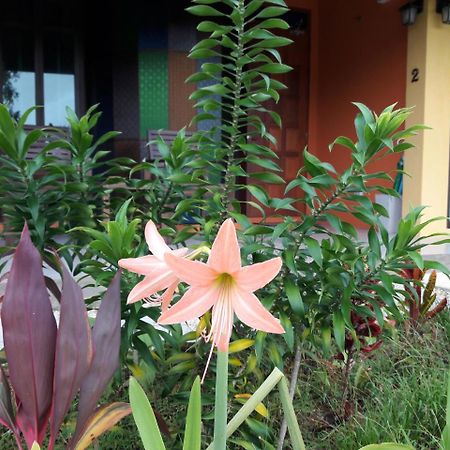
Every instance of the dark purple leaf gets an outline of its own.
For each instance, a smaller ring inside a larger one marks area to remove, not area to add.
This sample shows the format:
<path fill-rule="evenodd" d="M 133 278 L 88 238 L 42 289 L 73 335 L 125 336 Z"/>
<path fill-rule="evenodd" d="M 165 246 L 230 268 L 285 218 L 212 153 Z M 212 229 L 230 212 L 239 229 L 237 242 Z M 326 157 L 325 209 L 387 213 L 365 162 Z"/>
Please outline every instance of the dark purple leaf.
<path fill-rule="evenodd" d="M 45 276 L 45 282 L 48 289 L 54 296 L 57 300 L 59 303 L 61 300 L 61 292 L 56 282 L 51 277 Z"/>
<path fill-rule="evenodd" d="M 5 348 L 9 369 L 9 376 L 11 384 L 14 390 L 18 407 L 16 421 L 24 436 L 28 446 L 31 447 L 34 441 L 41 444 L 46 430 L 52 399 L 54 358 L 56 337 L 56 324 L 46 288 L 42 271 L 42 261 L 39 252 L 32 244 L 27 226 L 25 224 L 19 244 L 15 252 L 12 267 L 10 272 L 2 307 L 2 319 Z"/>
<path fill-rule="evenodd" d="M 81 289 L 66 268 L 63 265 L 63 287 L 61 299 L 60 318 L 56 346 L 52 412 L 50 419 L 51 436 L 48 448 L 52 449 L 62 422 L 69 409 L 72 402 L 91 363 L 93 355 L 91 337 L 91 332 Z"/>
<path fill-rule="evenodd" d="M 94 355 L 91 366 L 81 385 L 77 424 L 72 444 L 75 444 L 83 432 L 89 418 L 94 412 L 101 395 L 111 379 L 119 365 L 121 305 L 120 300 L 120 270 L 115 276 L 110 285 L 101 303 L 93 329 L 92 337 L 94 350 Z"/>

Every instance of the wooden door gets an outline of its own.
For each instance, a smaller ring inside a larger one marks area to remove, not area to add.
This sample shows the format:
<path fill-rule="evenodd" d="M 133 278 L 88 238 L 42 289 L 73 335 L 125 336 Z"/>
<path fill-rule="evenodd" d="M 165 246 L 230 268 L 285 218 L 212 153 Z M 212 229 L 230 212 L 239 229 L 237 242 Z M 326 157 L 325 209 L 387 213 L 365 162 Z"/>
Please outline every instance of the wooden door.
<path fill-rule="evenodd" d="M 267 106 L 280 114 L 283 126 L 280 130 L 266 114 L 264 120 L 269 131 L 277 140 L 277 146 L 272 148 L 277 154 L 279 158 L 277 162 L 283 171 L 282 176 L 288 183 L 295 178 L 298 171 L 302 166 L 303 160 L 302 156 L 303 150 L 308 143 L 308 113 L 310 45 L 310 38 L 308 14 L 304 12 L 292 11 L 283 18 L 291 24 L 291 29 L 282 34 L 294 41 L 291 45 L 281 48 L 280 51 L 283 62 L 294 69 L 288 73 L 280 75 L 276 78 L 286 85 L 287 89 L 280 91 L 281 99 L 277 104 L 273 103 Z M 280 185 L 263 183 L 263 185 L 271 197 L 283 198 L 286 185 Z M 246 214 L 255 219 L 261 216 L 261 212 L 251 207 L 247 207 Z M 289 192 L 288 196 L 299 196 L 301 192 L 297 190 Z M 249 167 L 249 171 L 261 169 L 254 167 Z M 303 205 L 299 204 L 295 206 L 301 209 Z"/>

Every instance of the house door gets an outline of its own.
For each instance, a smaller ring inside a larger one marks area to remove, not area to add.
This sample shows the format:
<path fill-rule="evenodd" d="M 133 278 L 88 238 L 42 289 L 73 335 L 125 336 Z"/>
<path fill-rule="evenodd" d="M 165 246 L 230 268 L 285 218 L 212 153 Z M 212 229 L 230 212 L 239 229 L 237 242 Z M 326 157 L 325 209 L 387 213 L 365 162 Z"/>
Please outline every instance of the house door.
<path fill-rule="evenodd" d="M 282 129 L 278 128 L 269 117 L 264 117 L 270 133 L 277 138 L 277 146 L 272 148 L 277 154 L 279 158 L 277 162 L 283 171 L 281 175 L 288 183 L 295 178 L 298 171 L 302 166 L 303 160 L 303 150 L 308 142 L 308 106 L 309 84 L 310 40 L 309 21 L 308 13 L 296 11 L 291 11 L 283 18 L 292 26 L 283 35 L 293 40 L 293 44 L 281 48 L 280 52 L 283 62 L 294 69 L 288 73 L 280 75 L 276 78 L 286 85 L 287 89 L 280 91 L 281 98 L 278 103 L 267 104 L 267 107 L 279 113 L 282 119 Z M 271 184 L 263 183 L 264 187 L 271 197 L 283 198 L 286 185 Z M 247 207 L 247 214 L 255 219 L 261 216 L 261 212 L 252 207 Z M 289 197 L 302 195 L 299 190 L 294 190 L 288 193 Z M 301 210 L 305 208 L 303 204 L 297 204 L 296 207 Z M 261 170 L 255 167 L 249 167 L 250 171 Z"/>

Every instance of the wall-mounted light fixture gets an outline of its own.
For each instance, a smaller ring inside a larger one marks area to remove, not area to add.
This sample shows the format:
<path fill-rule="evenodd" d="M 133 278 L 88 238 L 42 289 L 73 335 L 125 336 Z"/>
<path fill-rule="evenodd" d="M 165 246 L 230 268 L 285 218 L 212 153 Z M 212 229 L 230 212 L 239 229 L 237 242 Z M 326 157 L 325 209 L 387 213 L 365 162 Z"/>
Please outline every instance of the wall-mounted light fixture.
<path fill-rule="evenodd" d="M 442 18 L 442 22 L 446 24 L 450 24 L 450 0 L 437 0 L 436 7 L 436 12 L 441 14 Z"/>
<path fill-rule="evenodd" d="M 416 21 L 417 15 L 421 13 L 423 9 L 423 0 L 410 0 L 409 2 L 403 5 L 400 9 L 401 14 L 402 18 L 402 24 L 407 26 L 414 25 Z"/>

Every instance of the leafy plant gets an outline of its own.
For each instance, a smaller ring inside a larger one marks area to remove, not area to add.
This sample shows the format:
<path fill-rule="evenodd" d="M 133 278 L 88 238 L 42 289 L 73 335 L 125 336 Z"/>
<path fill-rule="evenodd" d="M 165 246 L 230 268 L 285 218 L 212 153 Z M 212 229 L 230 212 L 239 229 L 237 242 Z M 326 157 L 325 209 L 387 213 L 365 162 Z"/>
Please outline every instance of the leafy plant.
<path fill-rule="evenodd" d="M 431 319 L 441 312 L 444 311 L 447 305 L 447 299 L 443 298 L 436 305 L 436 293 L 434 292 L 437 275 L 436 270 L 431 271 L 429 278 L 425 285 L 423 281 L 426 271 L 416 267 L 403 270 L 403 275 L 410 284 L 406 286 L 406 297 L 405 299 L 409 309 L 408 313 L 411 324 L 415 327 L 427 320 Z"/>
<path fill-rule="evenodd" d="M 100 396 L 118 367 L 120 336 L 120 305 L 119 300 L 120 274 L 113 280 L 101 303 L 92 332 L 90 328 L 81 290 L 67 270 L 63 267 L 63 288 L 61 298 L 59 329 L 56 323 L 43 275 L 41 256 L 31 241 L 26 224 L 15 253 L 2 306 L 2 322 L 9 378 L 8 382 L 3 371 L 0 380 L 0 422 L 13 432 L 19 449 L 22 449 L 21 433 L 30 449 L 34 443 L 41 445 L 50 422 L 49 450 L 53 449 L 62 423 L 75 397 L 79 391 L 78 417 L 75 432 L 68 446 L 80 450 L 88 447 L 93 440 L 130 412 L 128 404 L 114 403 L 95 411 Z M 13 409 L 9 383 L 14 391 L 17 411 Z"/>
<path fill-rule="evenodd" d="M 292 43 L 290 39 L 276 35 L 272 30 L 289 28 L 288 23 L 278 17 L 288 11 L 283 0 L 252 1 L 240 0 L 221 0 L 213 5 L 207 0 L 193 0 L 194 5 L 186 9 L 191 13 L 204 19 L 196 29 L 209 35 L 192 48 L 189 58 L 209 60 L 202 64 L 199 72 L 189 77 L 188 81 L 201 84 L 191 96 L 197 110 L 201 110 L 193 120 L 193 124 L 219 119 L 219 124 L 206 131 L 196 131 L 191 141 L 198 148 L 195 157 L 188 165 L 194 169 L 192 179 L 201 180 L 199 187 L 201 194 L 185 200 L 182 206 L 187 209 L 198 208 L 203 214 L 196 219 L 205 224 L 206 234 L 229 216 L 245 221 L 241 213 L 241 204 L 246 203 L 255 207 L 264 215 L 264 210 L 252 199 L 268 198 L 265 190 L 260 186 L 259 182 L 284 183 L 283 179 L 275 173 L 281 169 L 274 161 L 276 153 L 268 147 L 275 143 L 275 139 L 268 131 L 262 115 L 267 115 L 277 126 L 282 124 L 278 114 L 264 106 L 268 101 L 279 101 L 279 91 L 287 87 L 270 76 L 291 71 L 289 66 L 282 64 L 278 48 Z M 238 200 L 234 194 L 239 191 L 250 196 L 250 200 Z M 249 170 L 245 164 L 254 164 L 263 171 Z M 257 139 L 258 143 L 250 143 L 249 138 Z"/>
<path fill-rule="evenodd" d="M 63 205 L 65 194 L 64 183 L 66 178 L 65 169 L 59 164 L 55 158 L 48 155 L 44 150 L 32 158 L 28 156 L 33 145 L 45 139 L 48 133 L 45 129 L 34 129 L 28 132 L 25 128 L 25 124 L 28 117 L 36 108 L 29 108 L 17 122 L 10 114 L 6 106 L 0 103 L 0 147 L 2 151 L 0 155 L 0 196 L 6 232 L 20 232 L 25 222 L 29 223 L 31 236 L 41 252 L 46 247 L 56 246 L 55 238 L 64 228 L 63 219 L 66 211 Z"/>
<path fill-rule="evenodd" d="M 65 188 L 68 192 L 64 199 L 64 203 L 67 211 L 66 221 L 68 229 L 78 226 L 90 226 L 96 227 L 99 221 L 107 217 L 107 212 L 111 206 L 111 197 L 114 197 L 114 187 L 125 183 L 126 179 L 122 175 L 129 171 L 129 164 L 135 162 L 128 158 L 111 158 L 110 151 L 102 149 L 110 140 L 118 136 L 120 132 L 110 131 L 95 139 L 94 130 L 102 113 L 97 111 L 98 105 L 94 105 L 80 118 L 67 106 L 66 115 L 69 126 L 67 133 L 61 131 L 62 137 L 51 142 L 45 146 L 44 151 L 48 152 L 55 149 L 62 149 L 71 153 L 70 163 L 66 169 L 68 176 Z M 74 233 L 71 237 L 81 239 L 81 236 Z M 74 185 L 78 189 L 73 189 Z"/>
<path fill-rule="evenodd" d="M 193 207 L 196 198 L 202 195 L 203 191 L 197 185 L 203 181 L 195 177 L 191 161 L 196 158 L 197 150 L 193 144 L 189 143 L 183 128 L 169 146 L 160 135 L 154 142 L 149 142 L 148 145 L 156 145 L 160 154 L 160 158 L 151 162 L 144 161 L 133 166 L 130 172 L 130 177 L 127 182 L 131 190 L 137 215 L 143 219 L 152 220 L 156 223 L 165 225 L 165 231 L 173 240 L 175 244 L 181 243 L 195 234 L 195 228 L 187 225 L 199 214 Z M 177 230 L 176 226 L 181 223 L 186 223 L 181 230 Z M 136 173 L 142 173 L 142 178 L 133 178 Z"/>
<path fill-rule="evenodd" d="M 306 450 L 291 401 L 288 394 L 287 385 L 283 375 L 276 367 L 269 376 L 254 394 L 249 398 L 238 412 L 228 423 L 226 430 L 226 437 L 227 441 L 274 388 L 278 386 L 283 408 L 289 419 L 289 430 L 291 434 L 293 450 Z M 158 424 L 150 404 L 143 390 L 135 379 L 131 377 L 130 384 L 130 402 L 135 420 L 145 449 L 165 450 L 165 446 L 159 430 Z M 201 403 L 200 380 L 197 376 L 192 387 L 187 411 L 183 450 L 196 450 L 201 448 Z M 206 450 L 212 450 L 215 444 L 213 441 Z"/>

